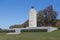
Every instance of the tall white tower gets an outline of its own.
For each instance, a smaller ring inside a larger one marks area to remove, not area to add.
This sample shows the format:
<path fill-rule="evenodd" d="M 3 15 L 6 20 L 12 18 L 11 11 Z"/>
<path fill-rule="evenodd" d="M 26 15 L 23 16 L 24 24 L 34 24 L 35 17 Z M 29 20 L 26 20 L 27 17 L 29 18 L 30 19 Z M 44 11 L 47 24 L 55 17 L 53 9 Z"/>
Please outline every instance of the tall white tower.
<path fill-rule="evenodd" d="M 33 6 L 29 13 L 29 27 L 37 27 L 37 18 L 36 14 L 37 14 L 36 10 L 34 8 Z"/>

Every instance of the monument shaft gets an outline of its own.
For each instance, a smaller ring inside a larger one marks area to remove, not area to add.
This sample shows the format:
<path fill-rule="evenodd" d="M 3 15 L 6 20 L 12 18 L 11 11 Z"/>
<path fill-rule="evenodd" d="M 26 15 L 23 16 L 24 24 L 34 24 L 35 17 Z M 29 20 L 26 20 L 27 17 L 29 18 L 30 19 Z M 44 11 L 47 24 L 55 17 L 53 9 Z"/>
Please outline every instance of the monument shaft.
<path fill-rule="evenodd" d="M 34 8 L 32 8 L 29 13 L 29 27 L 37 27 L 37 18 L 36 14 L 37 14 Z"/>

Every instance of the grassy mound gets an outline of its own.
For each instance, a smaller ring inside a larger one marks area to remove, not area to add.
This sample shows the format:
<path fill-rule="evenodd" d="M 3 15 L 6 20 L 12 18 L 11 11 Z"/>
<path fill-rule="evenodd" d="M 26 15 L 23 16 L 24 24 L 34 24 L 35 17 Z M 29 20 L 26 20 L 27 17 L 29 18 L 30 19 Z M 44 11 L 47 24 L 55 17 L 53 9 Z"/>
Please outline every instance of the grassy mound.
<path fill-rule="evenodd" d="M 21 34 L 17 35 L 6 35 L 6 33 L 0 33 L 0 40 L 60 40 L 60 30 L 56 30 L 58 31 L 50 32 L 22 32 Z"/>

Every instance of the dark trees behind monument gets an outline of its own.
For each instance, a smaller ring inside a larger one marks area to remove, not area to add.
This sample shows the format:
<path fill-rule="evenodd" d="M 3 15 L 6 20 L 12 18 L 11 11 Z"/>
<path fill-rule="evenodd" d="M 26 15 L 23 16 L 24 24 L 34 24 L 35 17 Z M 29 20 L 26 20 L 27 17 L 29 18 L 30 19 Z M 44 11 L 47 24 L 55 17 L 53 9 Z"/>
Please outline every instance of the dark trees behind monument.
<path fill-rule="evenodd" d="M 37 19 L 37 24 L 38 22 L 37 26 L 55 26 L 56 24 L 56 22 L 57 12 L 54 10 L 52 5 L 50 5 L 50 6 L 41 11 L 38 12 Z"/>
<path fill-rule="evenodd" d="M 52 5 L 50 5 L 50 6 L 43 10 L 44 16 L 45 14 L 44 21 L 46 26 L 55 26 L 57 14 L 58 13 L 54 10 Z"/>

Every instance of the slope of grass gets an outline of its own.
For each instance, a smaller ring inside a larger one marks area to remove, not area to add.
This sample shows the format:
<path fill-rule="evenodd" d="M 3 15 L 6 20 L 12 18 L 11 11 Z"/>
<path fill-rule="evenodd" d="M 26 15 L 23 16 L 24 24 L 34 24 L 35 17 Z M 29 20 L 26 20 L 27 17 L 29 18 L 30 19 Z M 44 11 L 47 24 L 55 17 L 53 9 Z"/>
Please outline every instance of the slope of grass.
<path fill-rule="evenodd" d="M 47 33 L 49 32 L 24 32 L 18 35 L 6 35 L 6 33 L 0 33 L 0 40 L 60 40 L 60 30 L 56 30 L 58 31 L 51 32 Z"/>

